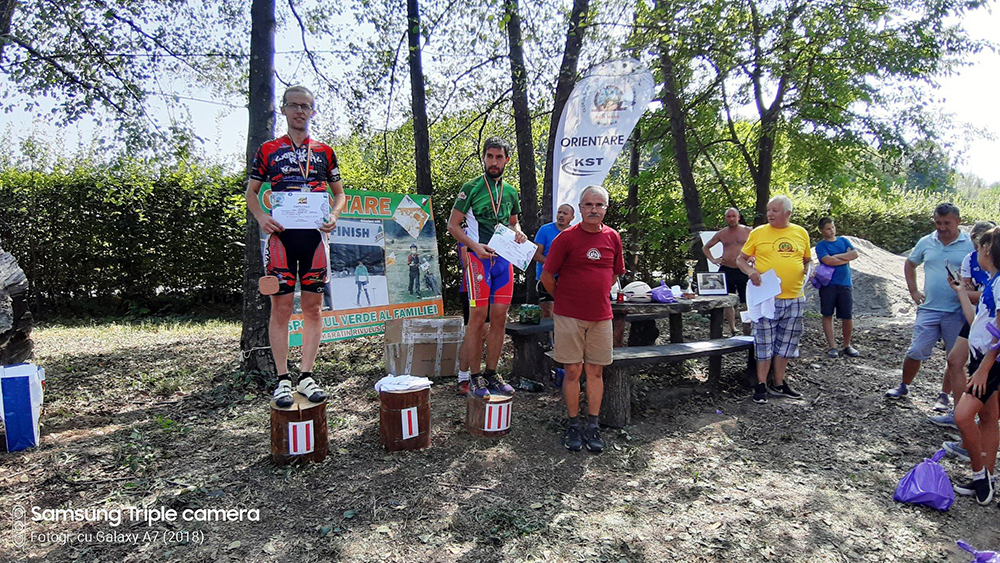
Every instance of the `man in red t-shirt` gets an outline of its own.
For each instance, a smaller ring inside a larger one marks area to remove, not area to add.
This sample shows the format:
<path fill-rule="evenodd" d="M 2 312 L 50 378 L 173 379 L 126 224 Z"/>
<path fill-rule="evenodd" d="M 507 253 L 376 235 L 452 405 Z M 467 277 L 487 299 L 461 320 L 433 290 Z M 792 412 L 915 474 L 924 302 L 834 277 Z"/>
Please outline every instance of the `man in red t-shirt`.
<path fill-rule="evenodd" d="M 600 186 L 588 186 L 582 191 L 579 206 L 582 222 L 563 231 L 553 242 L 543 268 L 541 282 L 555 300 L 553 315 L 555 340 L 554 347 L 555 360 L 564 364 L 565 374 L 562 388 L 569 418 L 568 428 L 563 438 L 563 445 L 572 451 L 579 451 L 585 443 L 589 451 L 600 452 L 603 447 L 598 428 L 598 419 L 603 393 L 603 366 L 611 364 L 613 357 L 612 311 L 609 296 L 615 278 L 625 272 L 621 238 L 617 231 L 603 224 L 609 201 L 608 192 Z M 583 428 L 579 419 L 580 377 L 585 370 L 587 379 L 587 410 L 586 424 Z"/>

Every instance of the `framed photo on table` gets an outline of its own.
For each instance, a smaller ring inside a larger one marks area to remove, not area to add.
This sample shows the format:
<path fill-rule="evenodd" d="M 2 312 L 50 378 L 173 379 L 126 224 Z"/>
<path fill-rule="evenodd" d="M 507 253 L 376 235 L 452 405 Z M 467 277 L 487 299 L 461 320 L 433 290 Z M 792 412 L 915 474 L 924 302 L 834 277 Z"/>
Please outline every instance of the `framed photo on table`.
<path fill-rule="evenodd" d="M 703 272 L 697 274 L 697 294 L 703 296 L 728 295 L 728 290 L 724 272 Z"/>

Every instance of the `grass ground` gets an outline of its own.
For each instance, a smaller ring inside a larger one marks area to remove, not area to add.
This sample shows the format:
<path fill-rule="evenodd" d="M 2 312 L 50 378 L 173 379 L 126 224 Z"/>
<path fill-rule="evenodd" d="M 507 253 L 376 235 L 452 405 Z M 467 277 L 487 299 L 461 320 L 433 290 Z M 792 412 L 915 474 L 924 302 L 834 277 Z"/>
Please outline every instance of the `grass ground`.
<path fill-rule="evenodd" d="M 432 390 L 432 448 L 416 453 L 385 453 L 378 444 L 378 399 L 371 386 L 381 374 L 381 339 L 372 338 L 323 347 L 317 369 L 331 396 L 329 411 L 331 453 L 324 463 L 303 467 L 276 467 L 269 458 L 267 393 L 243 382 L 237 374 L 239 325 L 219 320 L 45 326 L 35 331 L 36 361 L 49 372 L 41 447 L 0 457 L 0 561 L 535 561 L 969 561 L 953 544 L 961 538 L 983 549 L 1000 549 L 1000 510 L 959 498 L 947 513 L 892 502 L 894 485 L 908 469 L 934 452 L 949 435 L 926 422 L 944 361 L 939 356 L 927 363 L 910 398 L 899 404 L 885 402 L 881 393 L 897 381 L 899 360 L 908 342 L 909 325 L 885 319 L 858 319 L 859 359 L 826 359 L 818 318 L 808 318 L 802 358 L 792 361 L 791 378 L 806 397 L 799 401 L 773 399 L 765 406 L 749 402 L 750 392 L 738 384 L 744 360 L 728 357 L 723 368 L 728 387 L 713 396 L 702 386 L 706 361 L 641 375 L 635 424 L 621 431 L 605 430 L 605 454 L 569 453 L 558 444 L 562 428 L 561 400 L 556 392 L 522 393 L 515 399 L 513 430 L 505 439 L 477 439 L 463 430 L 464 403 L 450 392 L 450 380 L 441 380 Z M 256 510 L 235 521 L 122 522 L 32 520 L 31 509 L 73 508 L 232 509 Z M 685 320 L 690 339 L 701 336 L 708 324 L 696 317 Z M 943 463 L 953 476 L 965 478 L 966 466 L 948 458 Z M 6 507 L 25 507 L 28 517 L 11 525 Z"/>

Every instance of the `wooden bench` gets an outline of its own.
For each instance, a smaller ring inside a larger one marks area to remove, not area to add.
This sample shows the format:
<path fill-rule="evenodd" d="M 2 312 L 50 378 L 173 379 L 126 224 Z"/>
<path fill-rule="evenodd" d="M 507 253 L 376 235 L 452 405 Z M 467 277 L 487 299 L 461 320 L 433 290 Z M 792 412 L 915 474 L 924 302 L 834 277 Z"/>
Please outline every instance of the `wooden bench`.
<path fill-rule="evenodd" d="M 602 424 L 616 428 L 622 428 L 631 422 L 632 377 L 629 368 L 637 366 L 676 362 L 701 357 L 717 357 L 719 361 L 710 363 L 709 378 L 710 385 L 718 385 L 721 369 L 721 355 L 752 350 L 754 343 L 733 337 L 731 338 L 720 338 L 697 342 L 675 343 L 659 345 L 614 348 L 613 364 L 605 367 L 603 373 L 604 391 L 600 416 Z M 546 356 L 553 359 L 553 352 L 547 352 Z"/>
<path fill-rule="evenodd" d="M 518 382 L 521 375 L 542 383 L 548 379 L 549 362 L 544 359 L 545 352 L 550 348 L 549 334 L 553 331 L 553 320 L 549 318 L 542 318 L 540 324 L 506 323 L 504 332 L 511 337 L 514 353 L 514 358 L 512 364 L 512 382 Z M 646 315 L 639 314 L 626 316 L 626 321 L 630 323 L 645 321 L 652 324 L 655 331 L 655 315 Z"/>

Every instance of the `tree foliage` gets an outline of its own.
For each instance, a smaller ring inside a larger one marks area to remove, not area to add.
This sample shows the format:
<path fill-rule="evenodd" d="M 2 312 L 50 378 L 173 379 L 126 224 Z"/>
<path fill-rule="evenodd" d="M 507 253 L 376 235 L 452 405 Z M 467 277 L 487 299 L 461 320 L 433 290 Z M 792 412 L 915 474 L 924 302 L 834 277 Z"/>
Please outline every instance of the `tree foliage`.
<path fill-rule="evenodd" d="M 69 123 L 88 115 L 100 120 L 109 115 L 133 144 L 150 144 L 170 135 L 175 123 L 163 124 L 147 111 L 150 97 L 163 95 L 161 78 L 167 76 L 179 78 L 190 84 L 220 92 L 233 92 L 233 80 L 246 75 L 243 40 L 237 30 L 243 29 L 247 14 L 243 2 L 209 3 L 198 0 L 156 0 L 140 2 L 125 0 L 2 0 L 0 12 L 9 14 L 9 27 L 0 29 L 0 71 L 6 78 L 1 87 L 6 100 L 18 100 L 21 108 L 36 112 L 51 111 L 56 122 Z M 5 104 L 7 112 L 14 106 Z"/>
<path fill-rule="evenodd" d="M 700 147 L 694 151 L 706 159 L 731 147 L 755 187 L 755 211 L 760 221 L 775 178 L 774 167 L 783 142 L 797 156 L 799 169 L 829 176 L 848 162 L 838 157 L 867 150 L 884 156 L 900 152 L 914 139 L 934 135 L 909 93 L 914 82 L 930 82 L 956 61 L 979 48 L 953 19 L 983 4 L 979 1 L 873 0 L 850 4 L 829 1 L 789 0 L 778 2 L 748 1 L 723 3 L 694 0 L 665 0 L 643 19 L 646 41 L 673 57 L 688 126 Z M 901 103 L 912 103 L 899 112 Z"/>

